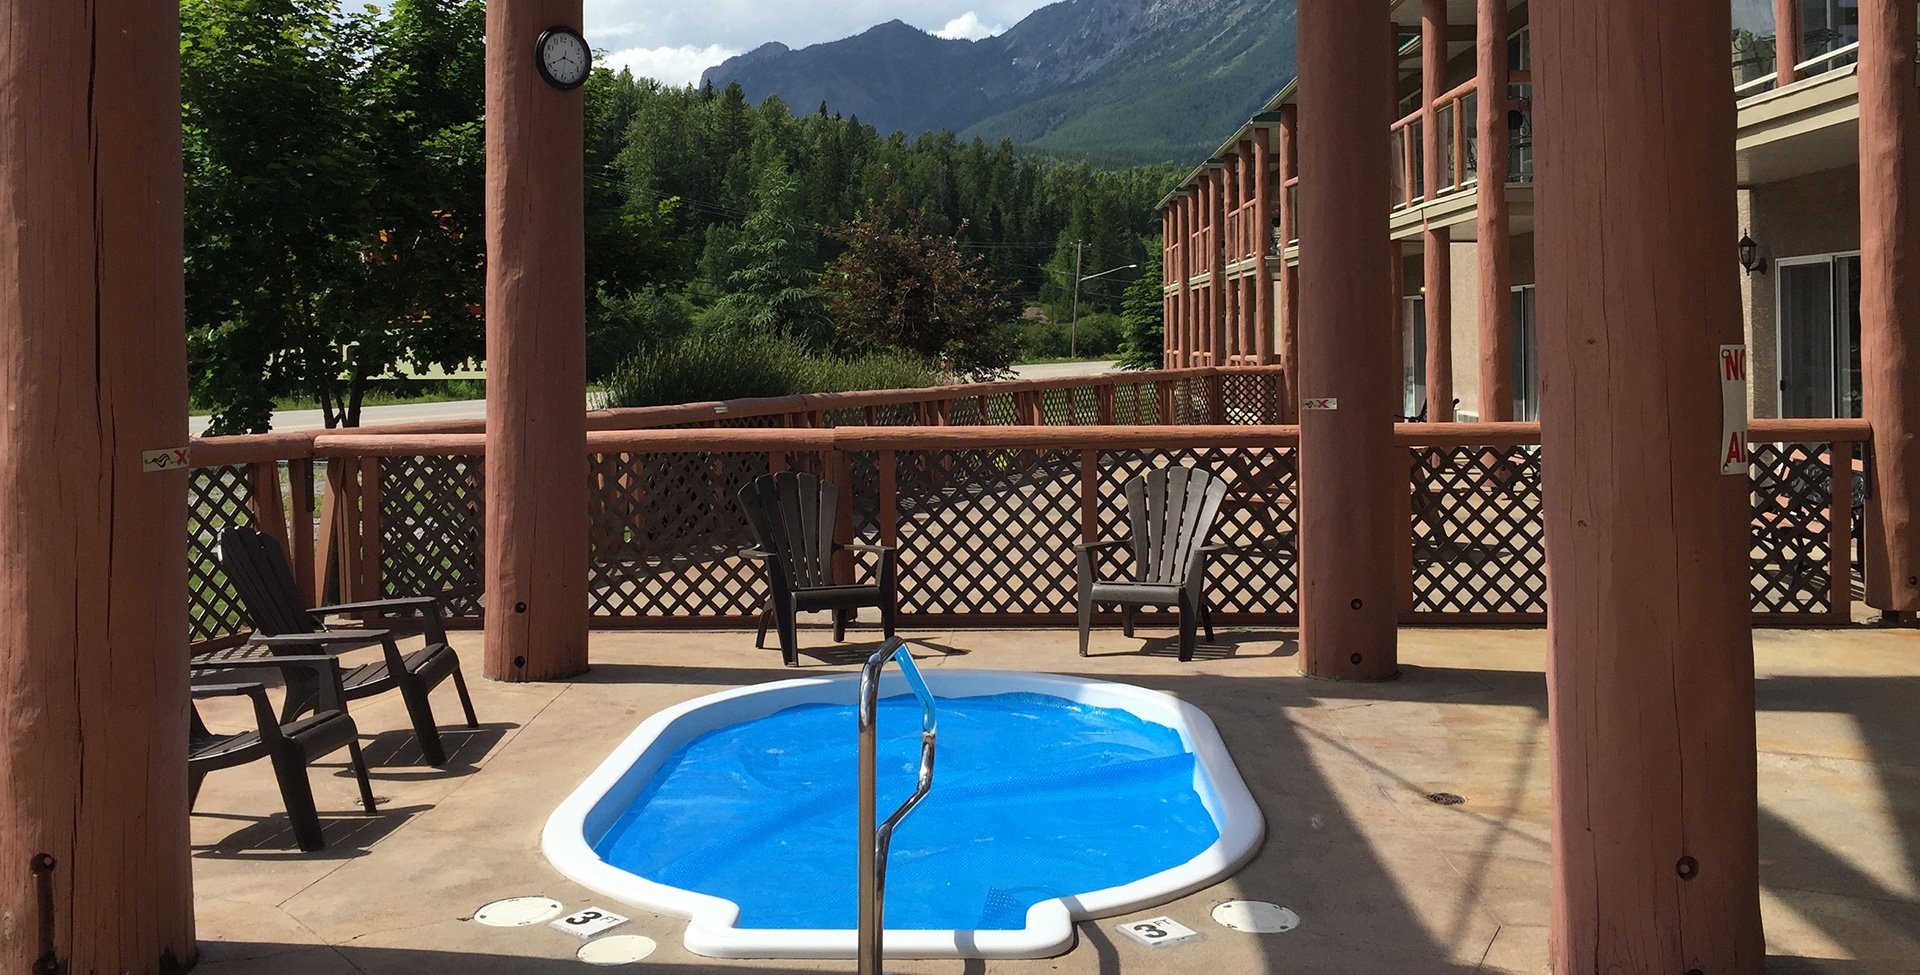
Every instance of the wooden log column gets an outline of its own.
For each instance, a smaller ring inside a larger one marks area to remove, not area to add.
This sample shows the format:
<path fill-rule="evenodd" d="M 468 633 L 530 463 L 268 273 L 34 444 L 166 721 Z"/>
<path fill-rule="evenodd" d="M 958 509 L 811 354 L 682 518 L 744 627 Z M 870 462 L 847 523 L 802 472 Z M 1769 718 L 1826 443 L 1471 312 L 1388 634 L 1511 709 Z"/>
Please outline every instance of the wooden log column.
<path fill-rule="evenodd" d="M 1424 233 L 1424 302 L 1427 358 L 1426 371 L 1428 402 L 1427 418 L 1433 422 L 1450 422 L 1454 419 L 1451 338 L 1452 316 L 1451 268 L 1451 234 L 1447 228 L 1428 228 Z M 1422 43 L 1423 162 L 1426 200 L 1433 200 L 1441 194 L 1442 174 L 1453 172 L 1439 117 L 1438 104 L 1445 91 L 1448 39 L 1447 0 L 1423 0 Z"/>
<path fill-rule="evenodd" d="M 1270 129 L 1259 129 L 1254 142 L 1255 165 L 1254 254 L 1254 292 L 1255 354 L 1260 365 L 1272 365 L 1279 360 L 1276 349 L 1275 285 L 1272 268 L 1272 256 L 1275 251 L 1274 213 L 1275 195 L 1273 172 L 1272 133 Z"/>
<path fill-rule="evenodd" d="M 1279 345 L 1285 386 L 1281 415 L 1289 422 L 1297 422 L 1301 396 L 1298 372 L 1300 365 L 1298 338 L 1299 284 L 1297 265 L 1290 263 L 1282 256 L 1278 291 L 1280 336 Z M 1288 185 L 1298 176 L 1298 153 L 1297 104 L 1287 104 L 1280 108 L 1279 138 L 1280 250 L 1282 254 L 1298 236 L 1298 217 Z"/>
<path fill-rule="evenodd" d="M 1783 87 L 1801 81 L 1801 73 L 1797 65 L 1801 60 L 1803 45 L 1801 9 L 1801 0 L 1774 0 L 1776 24 L 1776 86 Z"/>
<path fill-rule="evenodd" d="M 1920 92 L 1915 85 L 1916 10 L 1912 2 L 1868 0 L 1861 3 L 1860 92 L 1860 145 L 1862 277 L 1861 307 L 1864 414 L 1873 426 L 1872 482 L 1865 523 L 1867 603 L 1890 614 L 1920 612 L 1920 324 L 1920 190 Z"/>
<path fill-rule="evenodd" d="M 1163 245 L 1162 249 L 1163 327 L 1163 351 L 1162 368 L 1171 368 L 1177 345 L 1175 324 L 1177 312 L 1178 289 L 1170 289 L 1176 278 L 1177 248 L 1174 216 L 1177 199 L 1169 201 L 1162 211 Z"/>
<path fill-rule="evenodd" d="M 1544 384 L 1545 519 L 1550 584 L 1549 722 L 1553 760 L 1551 966 L 1564 975 L 1627 972 L 1758 974 L 1765 958 L 1759 909 L 1754 674 L 1749 601 L 1748 484 L 1745 467 L 1723 475 L 1720 349 L 1744 341 L 1736 266 L 1726 243 L 1736 238 L 1733 94 L 1721 59 L 1731 29 L 1729 5 L 1665 0 L 1541 0 L 1532 7 L 1541 112 L 1537 214 Z"/>
<path fill-rule="evenodd" d="M 1479 0 L 1477 13 L 1478 141 L 1477 203 L 1478 213 L 1476 252 L 1479 282 L 1477 326 L 1479 352 L 1478 415 L 1482 422 L 1510 422 L 1514 416 L 1512 295 L 1511 216 L 1506 187 L 1510 167 L 1508 27 L 1508 0 Z"/>
<path fill-rule="evenodd" d="M 1220 174 L 1221 196 L 1219 212 L 1220 244 L 1219 282 L 1222 311 L 1220 342 L 1216 349 L 1216 365 L 1231 364 L 1240 351 L 1238 341 L 1242 311 L 1239 292 L 1240 280 L 1231 275 L 1230 267 L 1238 258 L 1240 223 L 1241 156 L 1234 154 L 1228 156 Z"/>
<path fill-rule="evenodd" d="M 187 734 L 187 472 L 181 467 L 147 473 L 142 454 L 187 446 L 178 6 L 129 0 L 0 0 L 0 289 L 0 499 L 0 561 L 8 567 L 0 594 L 0 862 L 0 971 L 150 973 L 177 971 L 196 960 L 185 773 Z M 43 907 L 35 871 L 45 867 L 49 895 Z"/>
<path fill-rule="evenodd" d="M 583 103 L 580 91 L 559 91 L 536 71 L 535 42 L 548 27 L 581 23 L 581 0 L 494 0 L 487 5 L 487 107 L 488 385 L 485 534 L 485 672 L 496 681 L 540 681 L 574 676 L 587 670 L 587 474 L 585 419 L 583 153 Z"/>
<path fill-rule="evenodd" d="M 1388 75 L 1390 54 L 1377 40 L 1389 27 L 1387 4 L 1332 0 L 1301 0 L 1299 5 L 1300 125 L 1315 136 L 1300 148 L 1302 257 L 1301 278 L 1301 396 L 1312 408 L 1301 411 L 1301 670 L 1311 677 L 1348 680 L 1386 680 L 1398 674 L 1393 541 L 1408 526 L 1393 523 L 1393 492 L 1406 490 L 1406 466 L 1392 445 L 1391 354 L 1392 316 L 1389 269 L 1382 257 L 1382 242 L 1389 239 L 1388 213 L 1381 196 L 1389 181 L 1391 101 L 1380 80 Z"/>
<path fill-rule="evenodd" d="M 1227 253 L 1228 175 L 1225 166 L 1216 166 L 1210 171 L 1209 226 L 1207 257 L 1210 269 L 1210 293 L 1211 303 L 1207 328 L 1209 365 L 1222 366 L 1227 364 L 1230 350 L 1229 327 L 1230 284 L 1227 278 L 1226 257 Z"/>

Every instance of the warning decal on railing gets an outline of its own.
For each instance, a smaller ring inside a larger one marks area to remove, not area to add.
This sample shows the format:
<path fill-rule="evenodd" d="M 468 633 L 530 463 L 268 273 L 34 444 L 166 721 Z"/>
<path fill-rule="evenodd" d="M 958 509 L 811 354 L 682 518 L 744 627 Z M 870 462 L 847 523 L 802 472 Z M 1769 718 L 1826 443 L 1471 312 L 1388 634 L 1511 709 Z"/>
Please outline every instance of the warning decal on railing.
<path fill-rule="evenodd" d="M 1721 471 L 1725 475 L 1747 475 L 1749 471 L 1748 418 L 1747 400 L 1748 368 L 1747 351 L 1744 345 L 1720 346 L 1719 367 L 1723 399 L 1723 430 L 1720 440 Z"/>
<path fill-rule="evenodd" d="M 1333 398 L 1322 398 L 1320 399 L 1306 399 L 1303 405 L 1305 411 L 1338 411 L 1338 400 Z"/>

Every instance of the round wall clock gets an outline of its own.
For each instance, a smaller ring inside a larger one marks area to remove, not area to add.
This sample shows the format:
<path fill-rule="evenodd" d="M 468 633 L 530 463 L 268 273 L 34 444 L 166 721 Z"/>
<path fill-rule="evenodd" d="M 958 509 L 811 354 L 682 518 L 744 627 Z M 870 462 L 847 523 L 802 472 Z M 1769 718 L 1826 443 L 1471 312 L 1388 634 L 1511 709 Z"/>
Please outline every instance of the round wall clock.
<path fill-rule="evenodd" d="M 548 83 L 561 90 L 572 90 L 580 87 L 589 75 L 592 64 L 591 50 L 580 33 L 570 27 L 556 26 L 543 32 L 537 40 L 535 54 L 537 67 L 541 75 Z"/>

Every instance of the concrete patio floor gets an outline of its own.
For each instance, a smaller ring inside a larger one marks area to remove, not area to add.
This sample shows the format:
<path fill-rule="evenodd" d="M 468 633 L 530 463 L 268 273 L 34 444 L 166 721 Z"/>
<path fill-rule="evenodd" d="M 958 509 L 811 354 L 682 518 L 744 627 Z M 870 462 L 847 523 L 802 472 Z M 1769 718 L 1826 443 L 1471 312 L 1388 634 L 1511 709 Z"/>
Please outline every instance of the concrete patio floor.
<path fill-rule="evenodd" d="M 1059 631 L 909 633 L 924 667 L 1048 671 L 1124 681 L 1175 693 L 1212 715 L 1265 814 L 1269 833 L 1259 857 L 1229 881 L 1138 916 L 1167 914 L 1205 934 L 1198 944 L 1148 950 L 1115 935 L 1116 918 L 1080 924 L 1077 948 L 1044 961 L 898 961 L 890 972 L 1333 972 L 1545 972 L 1549 889 L 1549 790 L 1542 630 L 1402 630 L 1403 678 L 1385 685 L 1333 685 L 1299 677 L 1291 632 L 1225 632 L 1190 665 L 1177 662 L 1162 633 L 1097 635 L 1093 658 L 1078 658 L 1073 634 Z M 543 926 L 497 930 L 469 920 L 476 907 L 503 897 L 544 893 L 572 909 L 603 905 L 635 918 L 616 933 L 652 936 L 660 948 L 633 970 L 852 971 L 852 962 L 722 962 L 691 955 L 681 945 L 682 919 L 630 910 L 562 879 L 539 855 L 539 834 L 549 812 L 646 715 L 715 689 L 853 667 L 874 645 L 865 631 L 837 652 L 825 631 L 805 631 L 803 668 L 782 669 L 776 652 L 753 650 L 751 633 L 596 632 L 591 674 L 563 685 L 472 684 L 483 728 L 451 730 L 447 768 L 421 767 L 396 694 L 356 704 L 381 814 L 359 816 L 342 751 L 311 773 L 331 845 L 318 855 L 297 852 L 265 763 L 211 775 L 192 819 L 202 973 L 209 975 L 469 975 L 580 972 L 579 941 Z M 1920 631 L 1757 631 L 1763 902 L 1772 972 L 1920 974 Z M 1212 905 L 1237 897 L 1276 901 L 1301 915 L 1300 928 L 1277 936 L 1235 933 L 1208 920 Z M 434 695 L 443 728 L 458 728 L 458 708 L 448 684 Z M 481 670 L 478 634 L 456 636 L 470 676 Z M 1437 791 L 1464 795 L 1464 805 L 1438 806 L 1424 797 Z M 229 712 L 202 711 L 219 728 Z"/>

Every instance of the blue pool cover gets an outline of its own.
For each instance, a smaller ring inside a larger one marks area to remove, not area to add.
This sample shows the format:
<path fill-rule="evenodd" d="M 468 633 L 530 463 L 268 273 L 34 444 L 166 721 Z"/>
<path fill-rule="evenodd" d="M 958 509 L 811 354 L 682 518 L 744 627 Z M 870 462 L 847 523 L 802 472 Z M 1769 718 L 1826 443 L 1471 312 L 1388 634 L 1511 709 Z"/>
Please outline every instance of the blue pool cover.
<path fill-rule="evenodd" d="M 938 752 L 933 791 L 893 836 L 884 921 L 889 929 L 1010 930 L 1024 928 L 1027 909 L 1040 901 L 1126 884 L 1188 861 L 1215 843 L 1219 832 L 1194 787 L 1195 759 L 1173 730 L 1121 710 L 1085 706 L 1050 694 L 1017 693 L 939 700 Z M 605 862 L 655 882 L 733 900 L 742 909 L 737 928 L 851 929 L 857 925 L 857 717 L 852 703 L 795 707 L 703 735 L 675 752 L 604 836 L 588 838 Z M 879 807 L 882 818 L 912 793 L 919 761 L 920 708 L 911 695 L 882 700 L 879 711 Z"/>

